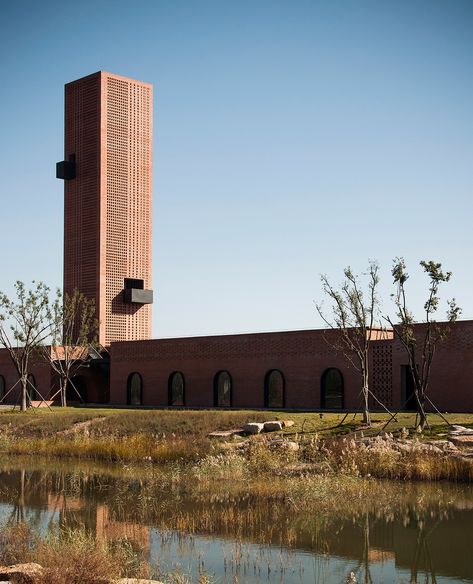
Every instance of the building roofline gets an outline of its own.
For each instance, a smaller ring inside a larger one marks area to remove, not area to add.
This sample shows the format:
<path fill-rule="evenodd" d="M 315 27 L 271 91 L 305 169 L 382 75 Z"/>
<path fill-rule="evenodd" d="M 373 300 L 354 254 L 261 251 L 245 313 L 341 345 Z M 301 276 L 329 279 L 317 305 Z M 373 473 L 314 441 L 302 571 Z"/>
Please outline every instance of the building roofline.
<path fill-rule="evenodd" d="M 200 335 L 178 336 L 165 337 L 149 339 L 120 341 L 113 341 L 111 345 L 121 345 L 133 343 L 151 343 L 167 341 L 195 341 L 224 340 L 237 337 L 241 338 L 246 337 L 264 336 L 269 337 L 284 334 L 282 335 L 320 333 L 337 333 L 337 328 L 318 328 L 314 329 L 305 329 L 251 332 L 241 332 L 217 334 Z M 473 320 L 458 320 L 454 326 L 463 325 L 473 325 Z M 393 329 L 381 327 L 373 327 L 372 330 L 377 331 L 383 331 L 392 332 Z M 384 339 L 373 339 L 373 342 L 388 341 L 392 341 L 395 339 L 389 338 Z M 448 321 L 437 321 L 441 325 L 447 325 Z M 420 322 L 413 324 L 421 326 L 427 324 Z"/>
<path fill-rule="evenodd" d="M 133 82 L 148 87 L 152 89 L 154 87 L 151 83 L 138 80 L 134 78 L 120 75 L 103 70 L 100 70 L 95 72 L 79 78 L 71 81 L 64 85 L 67 86 L 80 82 L 89 78 L 100 77 L 104 76 L 109 77 L 120 80 Z"/>
<path fill-rule="evenodd" d="M 244 332 L 240 332 L 217 334 L 200 335 L 178 336 L 163 337 L 159 338 L 136 340 L 114 341 L 112 343 L 113 345 L 133 343 L 144 343 L 168 341 L 201 341 L 217 339 L 222 340 L 238 337 L 240 338 L 245 337 L 265 336 L 267 337 L 279 335 L 295 335 L 316 333 L 320 334 L 325 333 L 337 333 L 339 329 L 323 328 L 311 329 L 297 329 L 270 331 Z M 386 330 L 386 329 L 379 327 L 373 327 L 373 330 Z"/>

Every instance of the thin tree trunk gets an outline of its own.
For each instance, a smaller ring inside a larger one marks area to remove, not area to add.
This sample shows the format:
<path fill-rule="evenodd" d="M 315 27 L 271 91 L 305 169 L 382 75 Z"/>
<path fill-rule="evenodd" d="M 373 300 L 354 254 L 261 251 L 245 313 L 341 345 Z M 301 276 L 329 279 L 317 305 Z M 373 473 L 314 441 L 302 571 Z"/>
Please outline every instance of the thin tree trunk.
<path fill-rule="evenodd" d="M 427 415 L 425 411 L 425 405 L 424 392 L 420 389 L 416 388 L 415 393 L 417 408 L 417 412 L 419 416 L 419 422 L 416 429 L 418 433 L 423 433 L 424 430 L 427 423 Z"/>
<path fill-rule="evenodd" d="M 67 377 L 64 377 L 61 381 L 61 403 L 62 407 L 66 407 L 67 405 L 67 381 L 68 381 Z"/>
<path fill-rule="evenodd" d="M 371 426 L 371 416 L 369 406 L 369 395 L 368 386 L 365 385 L 363 388 L 364 408 L 363 417 L 363 421 L 365 425 Z"/>
<path fill-rule="evenodd" d="M 369 376 L 368 369 L 366 361 L 362 367 L 363 389 L 363 400 L 364 404 L 363 419 L 363 423 L 371 427 L 371 419 L 369 403 L 369 383 L 368 374 Z"/>
<path fill-rule="evenodd" d="M 27 409 L 28 402 L 27 389 L 27 385 L 28 381 L 26 376 L 22 376 L 21 379 L 21 411 L 26 411 Z"/>

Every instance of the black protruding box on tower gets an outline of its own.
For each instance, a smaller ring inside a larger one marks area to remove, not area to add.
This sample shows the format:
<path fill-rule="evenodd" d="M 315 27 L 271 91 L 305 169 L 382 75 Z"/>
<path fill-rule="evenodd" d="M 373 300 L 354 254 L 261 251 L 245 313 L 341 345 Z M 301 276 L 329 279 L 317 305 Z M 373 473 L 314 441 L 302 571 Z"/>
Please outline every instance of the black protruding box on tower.
<path fill-rule="evenodd" d="M 76 170 L 75 155 L 70 155 L 69 160 L 61 161 L 56 163 L 56 178 L 64 180 L 70 180 L 76 178 Z"/>
<path fill-rule="evenodd" d="M 124 303 L 145 304 L 153 304 L 153 290 L 144 290 L 144 280 L 140 279 L 126 278 L 124 280 L 123 301 Z"/>

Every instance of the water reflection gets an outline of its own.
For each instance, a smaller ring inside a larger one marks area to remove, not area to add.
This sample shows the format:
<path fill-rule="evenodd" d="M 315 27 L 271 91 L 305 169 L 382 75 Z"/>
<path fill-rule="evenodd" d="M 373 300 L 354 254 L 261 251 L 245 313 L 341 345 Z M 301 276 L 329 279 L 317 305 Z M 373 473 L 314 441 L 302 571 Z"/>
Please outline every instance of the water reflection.
<path fill-rule="evenodd" d="M 171 473 L 98 468 L 83 465 L 37 468 L 31 462 L 18 469 L 13 462 L 5 461 L 0 471 L 0 520 L 13 522 L 26 521 L 41 532 L 62 527 L 82 527 L 101 540 L 129 540 L 138 552 L 159 565 L 161 571 L 180 569 L 196 578 L 201 570 L 214 576 L 218 582 L 298 582 L 341 583 L 351 578 L 367 584 L 380 582 L 441 583 L 473 582 L 473 493 L 469 486 L 384 484 L 383 489 L 388 495 L 381 506 L 375 498 L 358 504 L 348 500 L 336 510 L 306 512 L 275 497 L 252 493 L 251 484 L 241 488 L 220 483 L 200 489 L 178 480 Z"/>

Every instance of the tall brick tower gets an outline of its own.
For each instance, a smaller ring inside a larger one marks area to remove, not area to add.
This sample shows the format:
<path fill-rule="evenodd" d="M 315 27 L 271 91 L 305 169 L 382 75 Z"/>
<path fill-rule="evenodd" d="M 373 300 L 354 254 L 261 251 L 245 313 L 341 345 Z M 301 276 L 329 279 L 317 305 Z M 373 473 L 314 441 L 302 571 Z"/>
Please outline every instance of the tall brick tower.
<path fill-rule="evenodd" d="M 57 177 L 64 180 L 64 292 L 70 293 L 76 288 L 95 301 L 99 323 L 99 342 L 106 346 L 114 341 L 147 339 L 151 337 L 152 208 L 152 85 L 101 71 L 65 85 L 65 159 L 57 164 Z"/>

